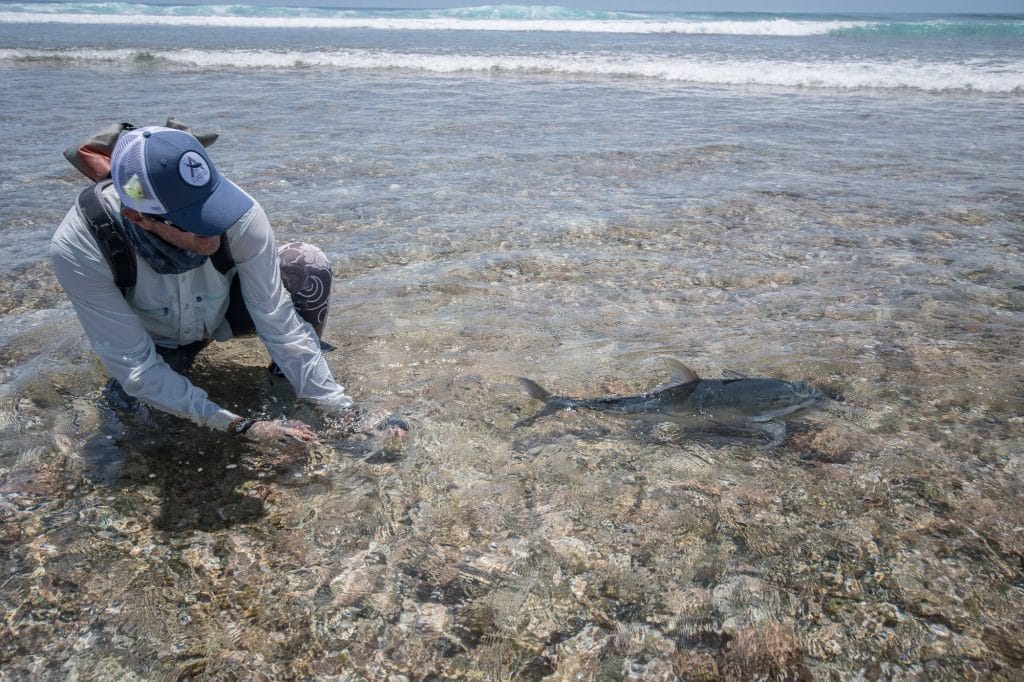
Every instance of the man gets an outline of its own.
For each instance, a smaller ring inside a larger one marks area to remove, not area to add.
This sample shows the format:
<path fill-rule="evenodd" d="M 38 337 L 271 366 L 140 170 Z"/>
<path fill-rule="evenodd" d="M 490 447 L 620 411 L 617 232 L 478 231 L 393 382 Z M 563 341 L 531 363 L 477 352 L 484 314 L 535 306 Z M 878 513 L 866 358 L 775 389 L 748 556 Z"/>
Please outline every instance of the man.
<path fill-rule="evenodd" d="M 335 380 L 322 354 L 320 338 L 326 316 L 331 273 L 321 250 L 305 244 L 291 244 L 278 251 L 267 216 L 258 202 L 218 172 L 198 138 L 182 130 L 163 127 L 125 128 L 110 155 L 111 184 L 96 187 L 99 210 L 83 208 L 84 199 L 69 211 L 51 241 L 51 255 L 57 278 L 68 295 L 96 354 L 113 378 L 107 392 L 122 406 L 131 406 L 137 398 L 158 409 L 263 444 L 311 444 L 318 438 L 312 427 L 299 421 L 249 419 L 216 405 L 180 372 L 187 372 L 195 356 L 207 343 L 255 332 L 268 349 L 275 369 L 293 385 L 299 397 L 355 422 L 358 414 L 345 390 Z M 104 220 L 114 231 L 113 244 L 130 244 L 128 260 L 135 270 L 133 283 L 119 289 L 117 266 L 96 225 Z M 282 279 L 282 271 L 290 279 L 291 296 Z"/>

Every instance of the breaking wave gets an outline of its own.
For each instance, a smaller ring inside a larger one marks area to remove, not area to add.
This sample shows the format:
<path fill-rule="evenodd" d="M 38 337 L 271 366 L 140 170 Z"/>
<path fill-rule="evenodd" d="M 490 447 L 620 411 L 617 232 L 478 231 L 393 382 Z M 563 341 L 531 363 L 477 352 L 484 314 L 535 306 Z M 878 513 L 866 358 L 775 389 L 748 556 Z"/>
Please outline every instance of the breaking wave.
<path fill-rule="evenodd" d="M 780 36 L 812 36 L 867 26 L 866 22 L 823 17 L 720 13 L 712 14 L 615 12 L 578 10 L 555 6 L 497 5 L 441 10 L 355 10 L 229 5 L 168 6 L 125 3 L 14 3 L 5 5 L 0 13 L 0 23 L 51 23 L 158 25 L 233 28 L 314 28 L 400 30 L 515 31 Z"/>
<path fill-rule="evenodd" d="M 888 62 L 833 62 L 674 58 L 645 55 L 557 54 L 526 56 L 427 54 L 366 50 L 313 51 L 234 50 L 74 49 L 47 50 L 25 49 L 4 49 L 0 51 L 0 62 L 102 63 L 129 66 L 140 64 L 187 68 L 390 70 L 431 73 L 535 74 L 642 79 L 706 85 L 742 85 L 837 89 L 908 89 L 932 92 L 966 91 L 1000 93 L 1024 93 L 1024 62 L 993 64 L 990 60 L 971 63 L 946 63 L 911 60 Z"/>

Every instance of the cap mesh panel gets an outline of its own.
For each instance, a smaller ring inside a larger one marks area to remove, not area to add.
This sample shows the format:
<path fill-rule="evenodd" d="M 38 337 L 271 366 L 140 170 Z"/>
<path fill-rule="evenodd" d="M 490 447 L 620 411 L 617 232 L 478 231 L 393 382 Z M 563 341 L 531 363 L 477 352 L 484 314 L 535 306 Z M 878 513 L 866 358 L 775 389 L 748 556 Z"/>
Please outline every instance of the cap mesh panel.
<path fill-rule="evenodd" d="M 151 186 L 145 167 L 145 144 L 147 138 L 142 135 L 144 129 L 136 129 L 121 136 L 116 145 L 112 155 L 112 179 L 124 205 L 132 209 L 145 213 L 163 214 L 167 211 Z"/>

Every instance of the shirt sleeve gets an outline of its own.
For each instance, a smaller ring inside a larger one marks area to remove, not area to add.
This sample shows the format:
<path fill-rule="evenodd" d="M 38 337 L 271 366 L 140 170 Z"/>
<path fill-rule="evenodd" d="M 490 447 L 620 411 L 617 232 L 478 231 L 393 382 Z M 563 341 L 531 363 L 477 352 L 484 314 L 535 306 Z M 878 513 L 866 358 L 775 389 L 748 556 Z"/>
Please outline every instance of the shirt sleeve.
<path fill-rule="evenodd" d="M 341 410 L 353 406 L 353 401 L 333 377 L 320 348 L 319 340 L 311 325 L 300 318 L 282 281 L 274 237 L 267 216 L 260 205 L 254 201 L 253 207 L 228 234 L 230 250 L 237 269 L 243 296 L 258 335 L 265 345 L 271 357 L 295 389 L 299 397 L 329 409 Z"/>
<path fill-rule="evenodd" d="M 224 429 L 238 416 L 207 399 L 207 393 L 170 368 L 157 353 L 152 339 L 115 285 L 110 267 L 96 244 L 77 209 L 73 207 L 65 217 L 51 242 L 51 256 L 56 276 L 69 298 L 90 343 L 105 368 L 122 386 L 127 393 L 161 410 L 216 429 Z"/>

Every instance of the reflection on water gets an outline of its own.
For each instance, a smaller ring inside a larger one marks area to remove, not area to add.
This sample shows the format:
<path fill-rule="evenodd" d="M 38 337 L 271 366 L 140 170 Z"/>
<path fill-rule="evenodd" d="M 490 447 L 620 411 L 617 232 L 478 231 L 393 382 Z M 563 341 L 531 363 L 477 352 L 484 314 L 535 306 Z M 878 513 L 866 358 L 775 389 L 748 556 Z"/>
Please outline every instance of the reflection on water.
<path fill-rule="evenodd" d="M 542 230 L 509 221 L 463 236 L 415 226 L 392 244 L 348 250 L 335 261 L 338 290 L 328 332 L 340 349 L 329 361 L 371 412 L 401 411 L 413 424 L 413 436 L 401 452 L 368 457 L 358 442 L 330 440 L 295 461 L 277 458 L 159 414 L 121 421 L 98 400 L 103 378 L 68 317 L 9 331 L 2 357 L 9 390 L 0 403 L 0 543 L 2 550 L 0 663 L 10 677 L 221 679 L 382 677 L 504 679 L 868 677 L 1014 677 L 1024 663 L 1024 508 L 1021 504 L 1023 291 L 1020 252 L 1021 196 L 1005 198 L 1003 212 L 893 216 L 779 193 L 757 204 L 727 201 L 658 222 L 567 224 Z M 685 440 L 670 424 L 650 430 L 608 415 L 568 412 L 516 428 L 537 407 L 514 380 L 523 374 L 576 395 L 636 393 L 663 380 L 662 354 L 678 355 L 710 377 L 726 369 L 813 382 L 844 398 L 843 408 L 798 419 L 786 444 L 769 454 L 740 441 L 715 447 Z M 195 377 L 219 400 L 240 410 L 295 414 L 288 388 L 269 377 L 257 343 L 219 345 L 200 358 Z M 324 232 L 313 237 L 340 254 L 341 237 Z M 42 293 L 18 310 L 52 306 Z"/>

